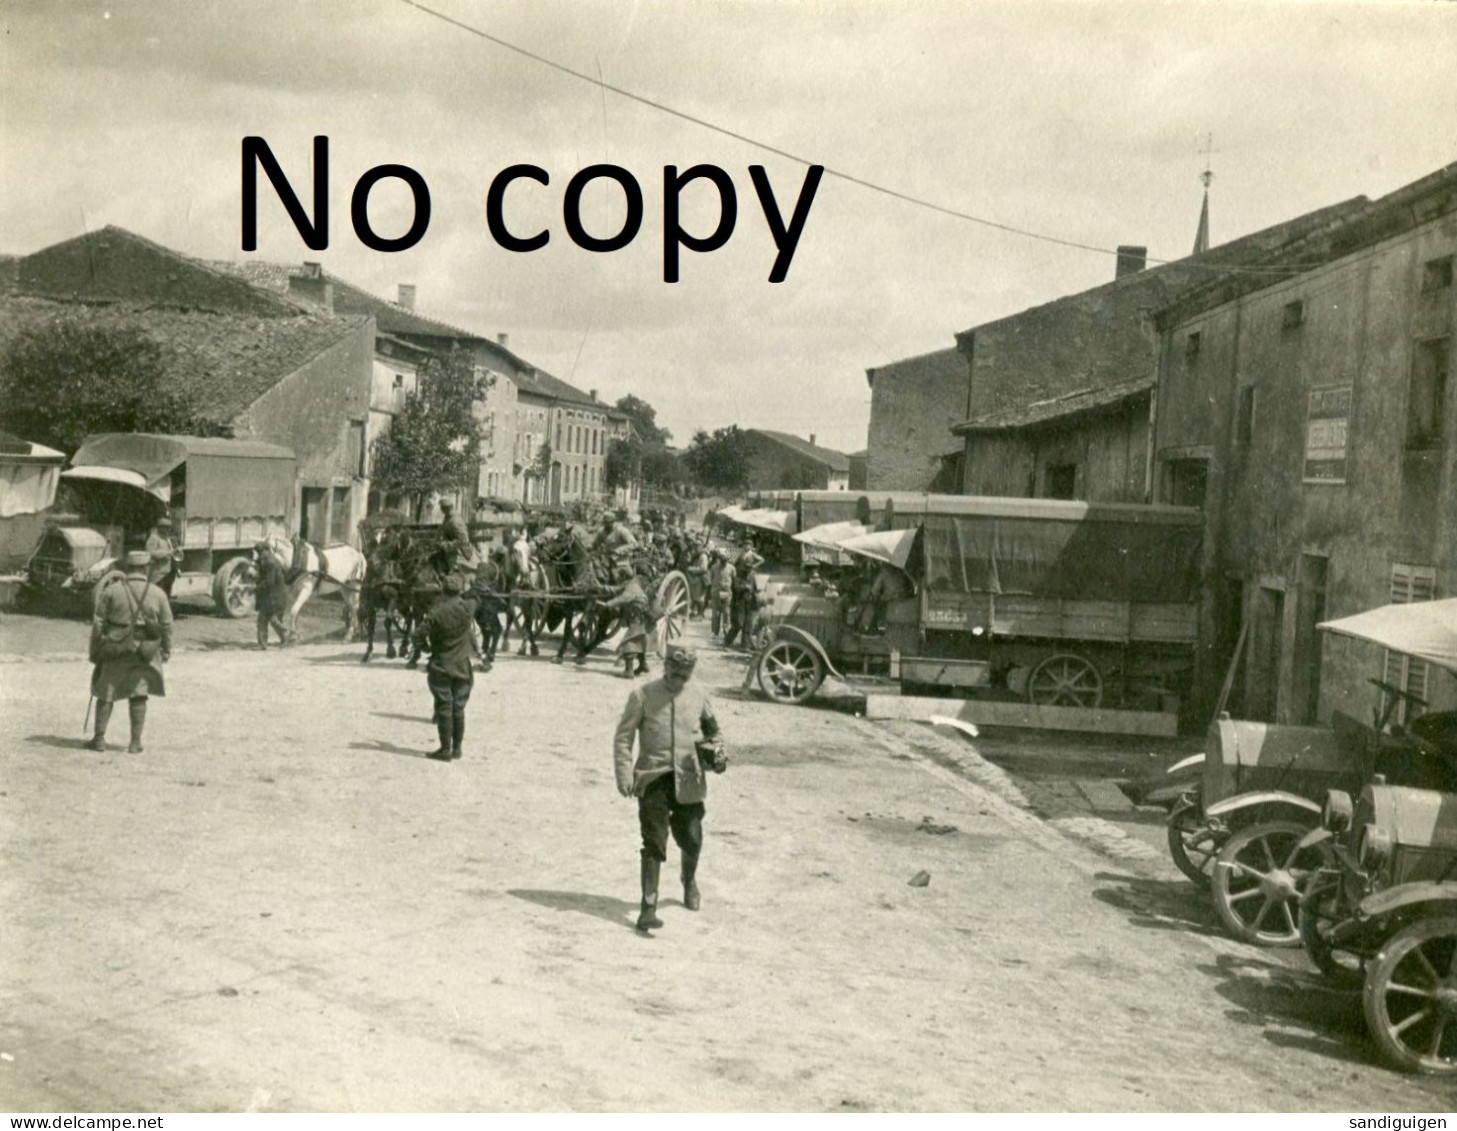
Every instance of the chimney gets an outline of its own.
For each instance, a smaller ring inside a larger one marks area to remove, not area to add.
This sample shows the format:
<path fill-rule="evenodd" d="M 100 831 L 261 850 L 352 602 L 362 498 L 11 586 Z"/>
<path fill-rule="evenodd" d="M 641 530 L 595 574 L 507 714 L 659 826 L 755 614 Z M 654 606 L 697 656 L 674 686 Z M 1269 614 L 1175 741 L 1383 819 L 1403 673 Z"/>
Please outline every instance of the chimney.
<path fill-rule="evenodd" d="M 1143 270 L 1146 266 L 1147 254 L 1147 246 L 1125 245 L 1118 245 L 1117 250 L 1117 260 L 1115 274 L 1115 280 Z"/>
<path fill-rule="evenodd" d="M 808 441 L 811 446 L 816 446 L 816 434 L 810 433 L 808 437 Z"/>
<path fill-rule="evenodd" d="M 589 391 L 590 399 L 595 402 L 598 398 L 598 390 L 594 388 Z"/>
<path fill-rule="evenodd" d="M 398 284 L 397 305 L 407 311 L 413 311 L 415 307 L 416 288 L 415 284 Z"/>
<path fill-rule="evenodd" d="M 333 311 L 332 294 L 332 284 L 326 277 L 320 264 L 316 262 L 304 262 L 299 270 L 288 275 L 287 288 L 289 293 L 305 301 L 318 306 L 329 312 Z"/>
<path fill-rule="evenodd" d="M 503 348 L 509 348 L 509 333 L 501 332 L 497 334 L 497 343 Z"/>

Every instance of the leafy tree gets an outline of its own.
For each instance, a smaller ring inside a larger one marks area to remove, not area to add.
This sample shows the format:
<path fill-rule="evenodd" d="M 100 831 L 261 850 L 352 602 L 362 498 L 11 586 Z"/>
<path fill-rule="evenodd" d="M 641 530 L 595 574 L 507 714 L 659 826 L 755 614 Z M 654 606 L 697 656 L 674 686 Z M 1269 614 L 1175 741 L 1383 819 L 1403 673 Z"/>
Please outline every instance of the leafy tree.
<path fill-rule="evenodd" d="M 429 493 L 463 487 L 477 477 L 482 436 L 480 423 L 472 410 L 475 403 L 484 399 L 493 379 L 477 374 L 471 352 L 456 348 L 448 354 L 431 356 L 420 369 L 416 389 L 407 397 L 402 411 L 395 416 L 388 431 L 374 440 L 372 447 L 372 475 L 375 487 L 385 495 L 400 494 L 414 495 L 417 520 Z"/>
<path fill-rule="evenodd" d="M 735 424 L 715 430 L 711 435 L 703 430 L 696 431 L 691 445 L 682 458 L 690 473 L 698 484 L 705 487 L 729 490 L 745 489 L 748 481 L 750 462 L 750 441 L 748 435 Z"/>
<path fill-rule="evenodd" d="M 634 437 L 624 439 L 614 439 L 609 444 L 605 456 L 603 473 L 605 486 L 611 491 L 629 486 L 641 473 L 643 447 L 641 441 Z"/>
<path fill-rule="evenodd" d="M 673 488 L 685 481 L 686 473 L 681 457 L 664 446 L 644 447 L 641 463 L 641 475 L 645 484 L 652 487 Z"/>
<path fill-rule="evenodd" d="M 0 358 L 0 418 L 5 428 L 24 438 L 74 454 L 87 434 L 103 432 L 150 432 L 201 435 L 225 435 L 226 427 L 198 415 L 185 395 L 166 387 L 166 369 L 160 345 L 140 327 L 91 325 L 77 319 L 65 318 L 21 330 Z"/>
<path fill-rule="evenodd" d="M 656 410 L 645 401 L 631 394 L 626 394 L 615 403 L 615 408 L 629 416 L 637 426 L 637 430 L 644 443 L 650 445 L 666 445 L 672 438 L 670 431 L 656 425 Z"/>

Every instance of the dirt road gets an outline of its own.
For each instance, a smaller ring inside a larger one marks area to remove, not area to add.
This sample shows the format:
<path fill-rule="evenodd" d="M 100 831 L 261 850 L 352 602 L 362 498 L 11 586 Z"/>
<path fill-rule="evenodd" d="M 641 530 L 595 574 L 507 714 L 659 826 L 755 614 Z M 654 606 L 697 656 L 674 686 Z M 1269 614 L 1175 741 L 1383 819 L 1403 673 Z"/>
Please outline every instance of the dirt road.
<path fill-rule="evenodd" d="M 197 615 L 181 624 L 166 699 L 154 704 L 145 755 L 81 750 L 86 679 L 80 624 L 8 616 L 0 621 L 0 852 L 5 960 L 0 975 L 0 1107 L 24 1110 L 430 1110 L 1423 1109 L 1450 1104 L 1448 1092 L 1377 1067 L 1354 998 L 1331 993 L 1299 964 L 1219 938 L 1204 901 L 1160 861 L 1103 857 L 1022 808 L 1013 781 L 959 739 L 914 726 L 882 727 L 837 711 L 782 708 L 739 695 L 742 661 L 705 647 L 697 678 L 715 689 L 734 764 L 710 785 L 700 913 L 688 913 L 665 882 L 662 931 L 636 934 L 636 811 L 613 790 L 609 736 L 627 687 L 602 657 L 582 669 L 511 657 L 477 680 L 463 761 L 435 764 L 424 677 L 387 661 L 361 666 L 358 647 L 325 640 L 266 655 L 243 648 L 252 626 Z"/>

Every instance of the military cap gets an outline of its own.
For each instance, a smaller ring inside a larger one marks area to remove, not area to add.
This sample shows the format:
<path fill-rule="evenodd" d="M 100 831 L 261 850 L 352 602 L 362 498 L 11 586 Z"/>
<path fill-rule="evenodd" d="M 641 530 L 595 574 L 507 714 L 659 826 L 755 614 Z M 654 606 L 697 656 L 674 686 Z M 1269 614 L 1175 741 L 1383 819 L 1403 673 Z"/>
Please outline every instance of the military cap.
<path fill-rule="evenodd" d="M 128 570 L 141 569 L 145 570 L 151 562 L 151 554 L 145 550 L 133 550 L 126 553 L 124 560 L 124 565 Z"/>
<path fill-rule="evenodd" d="M 165 515 L 158 519 L 155 525 L 158 527 L 164 527 L 169 528 L 173 525 L 171 519 Z"/>

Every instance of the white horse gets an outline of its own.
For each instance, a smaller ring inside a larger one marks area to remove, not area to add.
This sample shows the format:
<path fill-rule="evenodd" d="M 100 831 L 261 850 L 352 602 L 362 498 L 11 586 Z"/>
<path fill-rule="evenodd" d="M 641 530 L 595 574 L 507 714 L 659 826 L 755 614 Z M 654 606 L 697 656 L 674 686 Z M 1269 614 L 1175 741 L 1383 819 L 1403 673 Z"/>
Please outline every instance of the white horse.
<path fill-rule="evenodd" d="M 268 539 L 270 552 L 288 573 L 300 568 L 304 571 L 291 587 L 291 600 L 286 624 L 291 635 L 297 634 L 297 619 L 304 604 L 316 593 L 341 592 L 346 642 L 354 640 L 359 632 L 359 609 L 361 592 L 367 568 L 367 559 L 362 552 L 346 544 L 330 547 L 321 551 L 311 543 L 293 540 L 275 535 Z"/>

